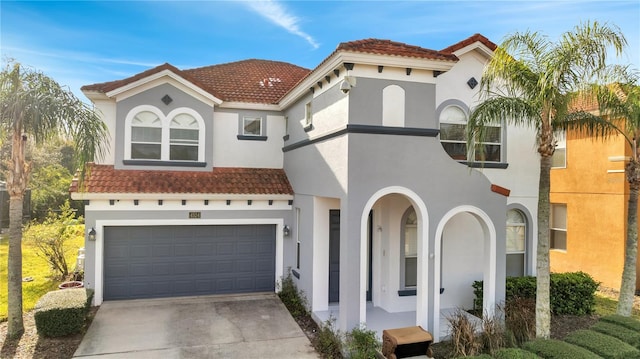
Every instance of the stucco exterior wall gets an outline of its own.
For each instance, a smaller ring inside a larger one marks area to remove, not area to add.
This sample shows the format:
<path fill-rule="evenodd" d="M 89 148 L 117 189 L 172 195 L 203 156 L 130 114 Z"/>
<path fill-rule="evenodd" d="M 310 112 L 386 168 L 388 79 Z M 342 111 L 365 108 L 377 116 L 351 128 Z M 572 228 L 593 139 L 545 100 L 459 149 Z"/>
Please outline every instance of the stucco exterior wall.
<path fill-rule="evenodd" d="M 164 83 L 148 89 L 117 102 L 116 117 L 115 148 L 115 169 L 121 169 L 125 168 L 132 169 L 159 170 L 167 169 L 176 170 L 207 171 L 212 169 L 213 155 L 213 124 L 214 108 L 198 100 L 191 95 L 184 92 L 168 83 Z M 165 116 L 175 109 L 185 107 L 194 110 L 203 118 L 205 126 L 204 130 L 205 134 L 204 144 L 205 148 L 205 167 L 174 167 L 164 164 L 161 166 L 135 166 L 123 164 L 126 140 L 125 135 L 125 119 L 128 113 L 134 108 L 141 105 L 150 105 L 155 107 L 161 111 Z M 165 95 L 169 95 L 173 101 L 166 106 L 161 100 Z"/>
<path fill-rule="evenodd" d="M 620 136 L 605 141 L 585 138 L 573 133 L 569 133 L 566 142 L 566 168 L 554 168 L 551 172 L 551 203 L 567 204 L 567 250 L 550 250 L 551 268 L 552 272 L 583 271 L 588 273 L 607 287 L 619 290 L 624 260 L 624 243 L 626 236 L 626 212 L 628 197 L 628 188 L 623 171 L 625 162 L 612 162 L 608 158 L 624 156 L 627 149 L 624 141 Z"/>
<path fill-rule="evenodd" d="M 275 168 L 283 168 L 283 158 L 282 149 L 285 130 L 285 120 L 283 115 L 275 112 L 238 110 L 240 111 L 219 110 L 215 112 L 212 124 L 214 134 L 212 143 L 213 151 L 212 167 Z M 238 135 L 242 135 L 241 123 L 244 117 L 262 117 L 263 135 L 267 137 L 266 141 L 243 139 L 238 139 Z"/>
<path fill-rule="evenodd" d="M 516 126 L 507 123 L 503 128 L 502 162 L 508 165 L 507 168 L 485 168 L 479 169 L 492 183 L 511 190 L 507 202 L 512 206 L 526 209 L 527 223 L 529 227 L 527 240 L 526 267 L 525 274 L 535 275 L 535 267 L 537 239 L 537 213 L 539 170 L 539 157 L 537 153 L 535 129 L 524 126 Z M 481 101 L 479 94 L 481 77 L 485 66 L 489 58 L 475 50 L 458 55 L 460 60 L 451 70 L 437 76 L 436 100 L 437 114 L 450 104 L 464 104 L 469 115 Z M 472 77 L 479 83 L 473 89 L 467 83 Z"/>

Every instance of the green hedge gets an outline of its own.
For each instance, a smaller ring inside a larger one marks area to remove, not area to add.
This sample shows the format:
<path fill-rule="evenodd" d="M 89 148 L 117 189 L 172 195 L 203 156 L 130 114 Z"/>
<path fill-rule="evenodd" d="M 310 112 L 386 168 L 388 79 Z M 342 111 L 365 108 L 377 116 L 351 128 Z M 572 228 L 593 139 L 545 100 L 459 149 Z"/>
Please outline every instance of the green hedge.
<path fill-rule="evenodd" d="M 630 317 L 626 317 L 618 315 L 610 315 L 603 317 L 599 320 L 619 325 L 635 331 L 640 332 L 640 321 Z"/>
<path fill-rule="evenodd" d="M 498 350 L 494 354 L 494 358 L 501 359 L 539 359 L 540 357 L 533 353 L 519 348 L 506 348 Z"/>
<path fill-rule="evenodd" d="M 36 304 L 34 317 L 37 330 L 39 334 L 48 337 L 56 337 L 63 336 L 79 332 L 83 327 L 93 296 L 93 290 L 82 288 L 76 289 L 68 289 L 49 292 L 44 295 Z"/>
<path fill-rule="evenodd" d="M 614 337 L 591 330 L 578 330 L 569 334 L 565 339 L 566 342 L 582 347 L 601 356 L 606 359 L 635 359 L 640 358 L 640 351 L 632 346 Z"/>
<path fill-rule="evenodd" d="M 537 340 L 530 341 L 523 344 L 523 349 L 532 352 L 545 359 L 567 359 L 571 358 L 590 359 L 601 359 L 600 356 L 588 350 L 566 342 L 552 339 L 535 339 Z"/>
<path fill-rule="evenodd" d="M 600 320 L 594 324 L 590 329 L 616 338 L 617 338 L 630 345 L 640 350 L 640 331 L 636 331 L 616 324 Z"/>
<path fill-rule="evenodd" d="M 583 272 L 573 272 L 571 273 L 552 273 L 550 279 L 550 291 L 551 311 L 555 314 L 560 314 L 583 315 L 593 313 L 595 305 L 595 293 L 599 284 L 591 277 L 587 274 Z M 507 277 L 506 282 L 506 301 L 516 297 L 528 298 L 536 300 L 536 277 L 529 276 L 527 277 Z M 472 285 L 475 297 L 474 302 L 475 309 L 482 309 L 483 287 L 483 281 L 475 281 Z"/>

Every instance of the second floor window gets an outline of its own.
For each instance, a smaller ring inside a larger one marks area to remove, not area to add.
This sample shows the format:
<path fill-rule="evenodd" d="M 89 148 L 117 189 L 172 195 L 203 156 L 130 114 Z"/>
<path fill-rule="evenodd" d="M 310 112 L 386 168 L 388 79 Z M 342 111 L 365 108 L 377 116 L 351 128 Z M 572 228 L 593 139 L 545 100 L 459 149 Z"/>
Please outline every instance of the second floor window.
<path fill-rule="evenodd" d="M 160 110 L 152 106 L 143 105 L 132 109 L 126 119 L 125 138 L 125 160 L 147 160 L 204 162 L 204 121 L 198 113 L 188 108 L 175 109 L 165 116 Z"/>
<path fill-rule="evenodd" d="M 161 160 L 162 138 L 162 121 L 157 115 L 152 112 L 146 111 L 141 111 L 132 118 L 131 125 L 131 159 L 154 159 Z"/>
<path fill-rule="evenodd" d="M 502 158 L 502 127 L 498 124 L 485 126 L 485 133 L 482 142 L 475 140 L 474 150 L 470 152 L 467 147 L 467 114 L 464 110 L 457 106 L 449 106 L 444 109 L 440 115 L 440 140 L 445 151 L 454 159 L 460 161 L 472 161 L 501 162 Z"/>
<path fill-rule="evenodd" d="M 248 136 L 262 136 L 262 118 L 258 117 L 243 117 L 243 135 Z"/>

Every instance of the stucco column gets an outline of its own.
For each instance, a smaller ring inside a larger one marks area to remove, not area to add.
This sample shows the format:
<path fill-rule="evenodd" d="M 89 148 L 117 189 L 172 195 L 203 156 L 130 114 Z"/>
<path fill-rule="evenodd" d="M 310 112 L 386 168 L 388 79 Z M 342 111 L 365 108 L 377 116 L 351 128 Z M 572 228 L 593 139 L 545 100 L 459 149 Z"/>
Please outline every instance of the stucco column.
<path fill-rule="evenodd" d="M 339 308 L 340 312 L 338 325 L 340 330 L 346 332 L 359 325 L 364 320 L 361 316 L 361 250 L 360 217 L 358 211 L 348 207 L 344 201 L 341 205 L 340 252 L 340 299 Z"/>

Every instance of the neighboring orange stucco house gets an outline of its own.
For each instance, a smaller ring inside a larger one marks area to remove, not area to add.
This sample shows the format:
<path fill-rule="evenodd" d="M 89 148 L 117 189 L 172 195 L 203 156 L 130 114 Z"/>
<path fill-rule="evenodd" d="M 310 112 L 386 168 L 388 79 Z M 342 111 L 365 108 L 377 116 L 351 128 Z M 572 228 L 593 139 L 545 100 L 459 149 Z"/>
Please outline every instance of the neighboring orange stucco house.
<path fill-rule="evenodd" d="M 592 138 L 570 131 L 558 144 L 551 173 L 551 189 L 550 193 L 551 211 L 551 240 L 550 263 L 552 272 L 561 272 L 582 271 L 588 273 L 603 286 L 616 289 L 620 288 L 624 259 L 624 245 L 626 233 L 626 210 L 628 202 L 629 187 L 624 174 L 624 157 L 630 155 L 630 149 L 622 136 L 615 136 L 605 140 Z M 638 262 L 636 286 L 640 290 L 640 262 Z"/>

